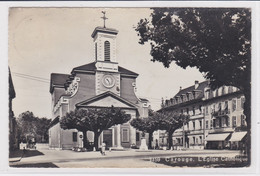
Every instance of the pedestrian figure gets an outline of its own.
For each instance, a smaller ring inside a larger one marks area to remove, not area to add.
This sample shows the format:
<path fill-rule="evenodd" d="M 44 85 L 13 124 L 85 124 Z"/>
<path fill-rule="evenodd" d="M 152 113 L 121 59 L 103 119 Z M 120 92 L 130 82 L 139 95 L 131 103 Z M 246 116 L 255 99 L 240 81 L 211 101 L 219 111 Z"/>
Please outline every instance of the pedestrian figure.
<path fill-rule="evenodd" d="M 156 142 L 155 149 L 159 149 L 158 140 L 156 138 Z"/>
<path fill-rule="evenodd" d="M 101 148 L 101 154 L 104 155 L 105 155 L 105 150 L 106 144 L 107 143 L 103 142 Z"/>

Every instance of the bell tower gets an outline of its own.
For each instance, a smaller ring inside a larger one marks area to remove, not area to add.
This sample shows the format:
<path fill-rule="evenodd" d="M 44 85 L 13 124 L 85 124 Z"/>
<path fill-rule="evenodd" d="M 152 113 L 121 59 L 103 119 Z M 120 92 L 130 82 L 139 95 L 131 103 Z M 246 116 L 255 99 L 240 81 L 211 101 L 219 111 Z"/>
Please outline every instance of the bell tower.
<path fill-rule="evenodd" d="M 96 77 L 95 75 L 96 83 L 96 95 L 109 91 L 114 93 L 120 96 L 120 74 L 118 71 L 118 64 L 116 54 L 116 37 L 118 33 L 117 29 L 107 28 L 105 23 L 108 18 L 105 16 L 105 12 L 103 11 L 102 10 L 103 16 L 104 17 L 100 17 L 104 20 L 104 26 L 102 27 L 96 27 L 91 35 L 93 39 L 94 47 L 95 64 L 96 68 Z"/>
<path fill-rule="evenodd" d="M 108 18 L 106 18 L 105 13 L 103 10 L 102 12 L 104 16 L 100 18 L 104 19 L 104 26 L 102 27 L 96 27 L 93 32 L 91 36 L 93 38 L 94 48 L 94 53 L 96 64 L 97 71 L 98 70 L 103 71 L 118 72 L 118 64 L 116 56 L 116 36 L 118 33 L 117 29 L 107 28 L 106 29 L 105 22 Z"/>

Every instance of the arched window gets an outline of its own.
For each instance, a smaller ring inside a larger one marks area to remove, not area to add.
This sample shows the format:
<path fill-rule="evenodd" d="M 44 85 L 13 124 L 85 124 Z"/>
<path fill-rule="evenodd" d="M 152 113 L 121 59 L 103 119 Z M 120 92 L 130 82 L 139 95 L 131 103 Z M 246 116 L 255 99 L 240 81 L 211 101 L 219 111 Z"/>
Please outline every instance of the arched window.
<path fill-rule="evenodd" d="M 104 44 L 104 53 L 105 61 L 110 61 L 110 42 L 109 41 L 105 41 Z"/>

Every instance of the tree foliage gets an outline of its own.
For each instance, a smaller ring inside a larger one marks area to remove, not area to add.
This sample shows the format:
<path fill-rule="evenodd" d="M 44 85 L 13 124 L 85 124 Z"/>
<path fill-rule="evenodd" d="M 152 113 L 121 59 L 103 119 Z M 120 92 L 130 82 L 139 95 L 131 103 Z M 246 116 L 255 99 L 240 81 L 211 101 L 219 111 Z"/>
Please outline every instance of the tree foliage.
<path fill-rule="evenodd" d="M 162 111 L 164 112 L 158 113 L 159 125 L 159 129 L 162 130 L 166 130 L 166 131 L 168 134 L 168 146 L 170 149 L 173 145 L 172 136 L 175 131 L 180 128 L 184 126 L 183 125 L 187 123 L 189 119 L 189 115 L 179 114 L 172 112 Z"/>
<path fill-rule="evenodd" d="M 139 43 L 142 44 L 149 42 L 151 46 L 151 51 L 152 61 L 157 61 L 162 62 L 164 66 L 168 68 L 172 62 L 185 69 L 187 67 L 195 67 L 202 73 L 206 79 L 210 80 L 210 84 L 213 89 L 220 87 L 224 85 L 229 86 L 234 86 L 240 89 L 245 96 L 244 113 L 246 116 L 248 134 L 247 141 L 250 146 L 251 124 L 251 9 L 247 8 L 153 8 L 150 19 L 141 19 L 135 29 L 140 37 Z M 250 158 L 250 147 L 248 147 L 248 153 Z"/>
<path fill-rule="evenodd" d="M 26 111 L 19 115 L 19 118 L 17 119 L 19 135 L 20 135 L 20 140 L 26 142 L 32 138 L 35 138 L 37 142 L 47 142 L 48 140 L 48 128 L 51 121 L 51 120 L 44 117 L 45 118 L 40 118 L 35 116 L 33 113 L 34 112 Z"/>
<path fill-rule="evenodd" d="M 155 116 L 156 113 L 150 110 L 149 113 L 149 117 L 147 118 L 136 118 L 131 121 L 131 125 L 137 129 L 137 130 L 148 133 L 149 135 L 149 142 L 148 147 L 151 148 L 152 148 L 153 132 L 157 130 L 158 130 L 158 124 L 159 120 L 158 120 L 157 116 Z"/>
<path fill-rule="evenodd" d="M 209 8 L 154 8 L 151 16 L 151 20 L 147 19 L 142 19 L 140 20 L 136 29 L 140 38 L 139 44 L 143 44 L 146 42 L 150 42 L 151 48 L 152 61 L 158 61 L 163 63 L 165 67 L 169 67 L 171 62 L 174 62 L 183 68 L 185 68 L 189 66 L 198 68 L 200 72 L 204 73 L 205 78 L 210 79 L 212 86 L 217 87 L 224 85 L 231 85 L 244 90 L 244 83 L 246 79 L 250 78 L 251 42 L 251 14 L 250 9 L 228 8 Z"/>
<path fill-rule="evenodd" d="M 125 123 L 130 120 L 131 117 L 119 108 L 116 108 L 112 107 L 110 108 L 92 108 L 80 109 L 76 109 L 73 111 L 71 111 L 61 118 L 60 121 L 61 128 L 66 129 L 76 129 L 79 131 L 83 132 L 84 137 L 83 138 L 84 143 L 84 147 L 86 147 L 87 141 L 86 131 L 90 131 L 94 132 L 94 145 L 97 150 L 98 148 L 98 138 L 102 132 L 103 131 L 115 125 Z"/>
<path fill-rule="evenodd" d="M 173 112 L 162 111 L 160 112 L 150 112 L 148 118 L 142 118 L 144 119 L 138 118 L 134 119 L 131 121 L 131 125 L 137 129 L 141 131 L 149 133 L 149 148 L 151 148 L 152 135 L 154 131 L 159 130 L 165 130 L 168 134 L 168 139 L 169 137 L 168 144 L 169 149 L 172 145 L 173 147 L 172 139 L 172 135 L 175 131 L 183 126 L 183 124 L 187 123 L 189 119 L 189 116 L 187 115 L 173 113 Z"/>

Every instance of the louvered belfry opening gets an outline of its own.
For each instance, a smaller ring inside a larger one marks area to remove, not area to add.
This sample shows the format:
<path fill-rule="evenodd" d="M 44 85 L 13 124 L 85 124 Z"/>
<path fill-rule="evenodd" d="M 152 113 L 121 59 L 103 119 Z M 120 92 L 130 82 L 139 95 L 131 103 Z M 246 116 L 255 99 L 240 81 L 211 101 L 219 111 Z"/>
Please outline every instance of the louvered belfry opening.
<path fill-rule="evenodd" d="M 109 41 L 105 41 L 104 46 L 104 51 L 105 61 L 110 61 L 110 42 Z"/>

